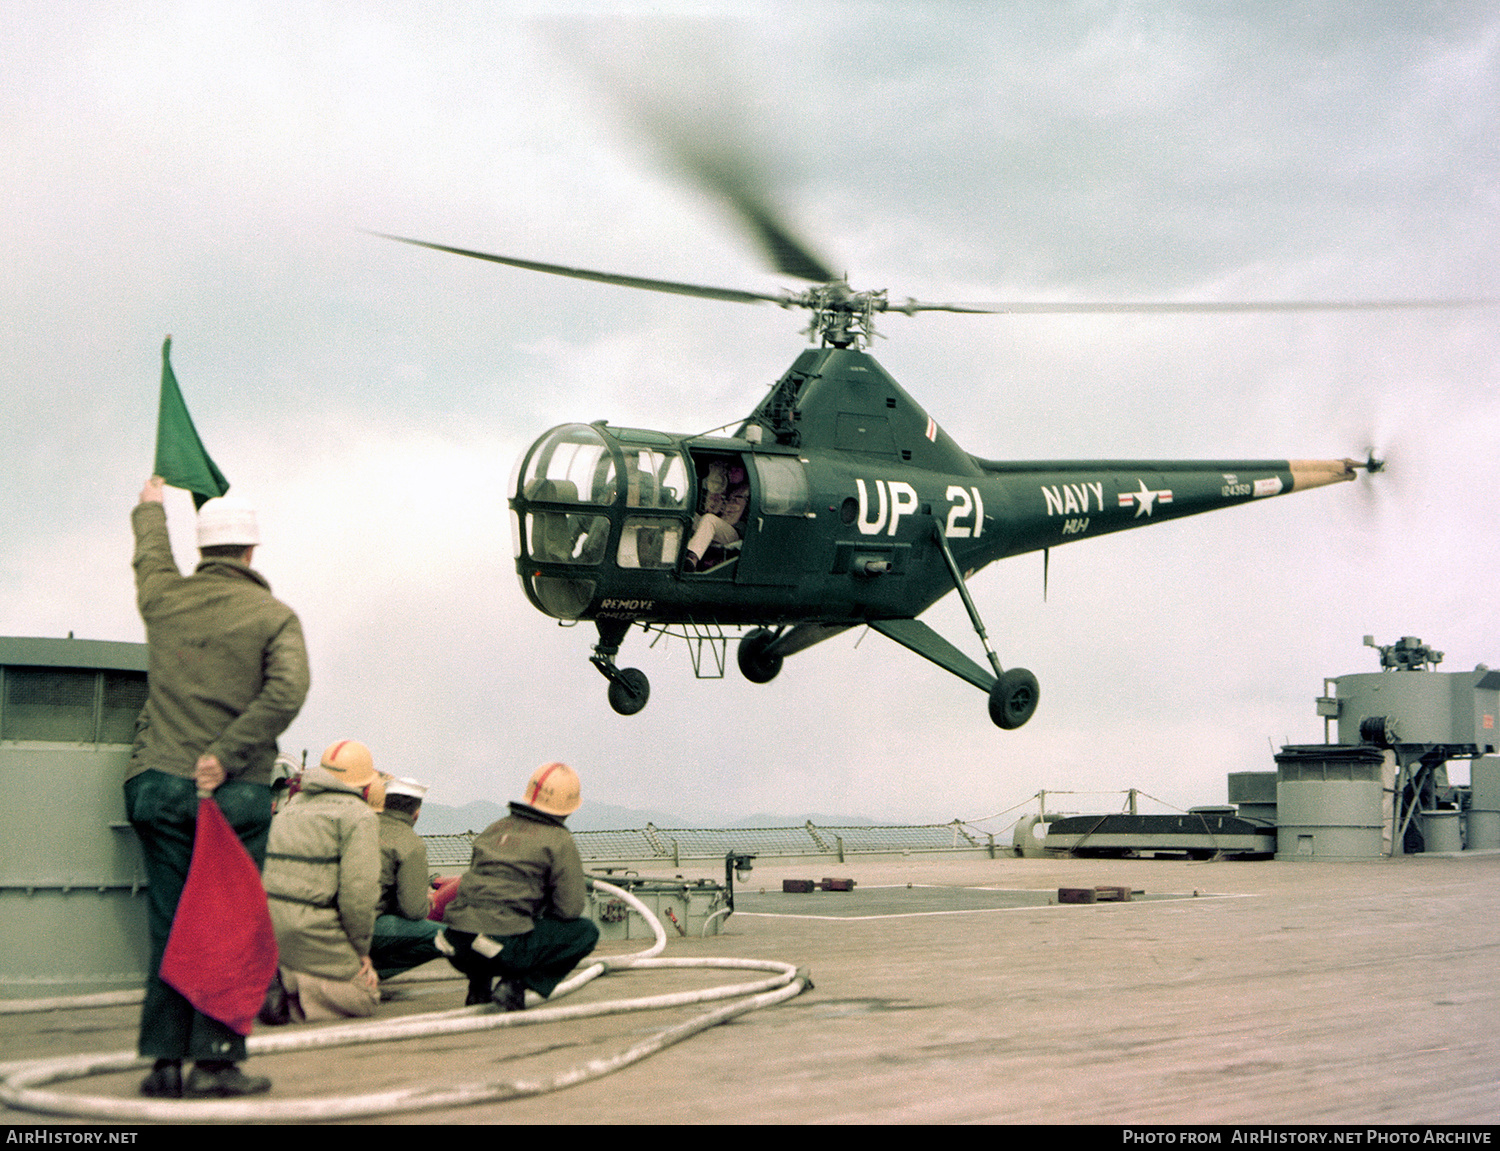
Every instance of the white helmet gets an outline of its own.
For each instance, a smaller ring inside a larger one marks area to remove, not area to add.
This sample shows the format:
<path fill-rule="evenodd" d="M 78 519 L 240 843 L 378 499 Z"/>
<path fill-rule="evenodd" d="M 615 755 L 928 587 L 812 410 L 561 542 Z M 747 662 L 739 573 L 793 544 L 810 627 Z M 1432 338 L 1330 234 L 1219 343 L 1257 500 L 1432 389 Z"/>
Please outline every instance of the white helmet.
<path fill-rule="evenodd" d="M 261 541 L 255 509 L 245 497 L 225 496 L 208 500 L 199 511 L 197 525 L 197 544 L 200 549 L 213 546 L 232 545 L 247 547 L 259 545 Z"/>
<path fill-rule="evenodd" d="M 423 800 L 428 789 L 426 785 L 408 777 L 396 777 L 387 782 L 386 789 L 386 795 L 391 796 L 398 795 L 419 800 Z"/>

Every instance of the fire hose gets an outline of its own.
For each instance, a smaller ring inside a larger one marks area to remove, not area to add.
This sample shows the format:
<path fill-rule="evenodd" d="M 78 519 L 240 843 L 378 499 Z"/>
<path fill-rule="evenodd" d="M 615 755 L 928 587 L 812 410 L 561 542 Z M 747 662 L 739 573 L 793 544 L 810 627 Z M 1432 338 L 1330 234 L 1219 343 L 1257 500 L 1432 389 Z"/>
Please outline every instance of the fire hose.
<path fill-rule="evenodd" d="M 11 1064 L 1 1068 L 0 1101 L 16 1109 L 83 1118 L 147 1122 L 241 1122 L 343 1120 L 429 1109 L 457 1107 L 540 1095 L 608 1075 L 701 1032 L 739 1016 L 792 998 L 813 986 L 806 970 L 778 961 L 729 958 L 661 958 L 667 936 L 658 918 L 633 894 L 598 879 L 589 880 L 592 888 L 623 900 L 643 917 L 655 935 L 653 946 L 633 955 L 595 959 L 561 984 L 541 1006 L 504 1014 L 488 1004 L 395 1019 L 252 1037 L 247 1044 L 249 1054 L 267 1054 L 398 1040 L 405 1038 L 498 1029 L 715 1002 L 723 1005 L 660 1031 L 611 1056 L 587 1061 L 550 1077 L 422 1086 L 345 1096 L 201 1101 L 121 1098 L 46 1090 L 51 1084 L 148 1067 L 152 1061 L 133 1052 L 81 1055 Z M 769 973 L 757 980 L 697 990 L 568 1006 L 552 1004 L 605 974 L 635 970 L 717 968 Z"/>

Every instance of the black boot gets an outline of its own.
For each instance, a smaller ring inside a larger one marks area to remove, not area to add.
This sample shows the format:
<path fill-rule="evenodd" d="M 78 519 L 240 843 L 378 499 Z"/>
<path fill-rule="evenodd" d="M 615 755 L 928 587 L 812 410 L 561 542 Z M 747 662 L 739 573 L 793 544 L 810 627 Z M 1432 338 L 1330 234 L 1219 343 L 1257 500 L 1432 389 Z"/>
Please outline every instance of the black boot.
<path fill-rule="evenodd" d="M 270 1090 L 271 1082 L 268 1078 L 246 1076 L 233 1062 L 219 1061 L 198 1061 L 191 1072 L 183 1089 L 183 1096 L 189 1098 L 232 1098 L 264 1093 Z"/>
<path fill-rule="evenodd" d="M 501 1012 L 512 1012 L 525 1010 L 525 985 L 519 980 L 501 980 L 496 986 L 493 993 L 493 1001 Z"/>
<path fill-rule="evenodd" d="M 183 1086 L 180 1061 L 171 1059 L 157 1059 L 152 1071 L 140 1084 L 140 1094 L 152 1098 L 181 1098 L 183 1094 Z"/>

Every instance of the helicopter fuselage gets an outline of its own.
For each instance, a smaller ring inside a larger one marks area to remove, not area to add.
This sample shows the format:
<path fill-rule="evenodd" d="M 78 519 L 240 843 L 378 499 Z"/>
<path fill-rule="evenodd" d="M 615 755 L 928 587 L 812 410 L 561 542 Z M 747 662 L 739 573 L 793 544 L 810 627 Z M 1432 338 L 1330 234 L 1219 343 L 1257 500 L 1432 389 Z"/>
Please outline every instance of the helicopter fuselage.
<path fill-rule="evenodd" d="M 986 461 L 960 450 L 869 355 L 848 349 L 807 350 L 734 437 L 684 436 L 599 423 L 564 425 L 547 432 L 522 456 L 512 488 L 517 570 L 528 598 L 540 611 L 567 620 L 774 626 L 810 622 L 847 625 L 916 616 L 955 586 L 942 544 L 965 577 L 999 559 L 1355 477 L 1348 461 Z M 704 481 L 715 464 L 742 469 L 750 492 L 739 543 L 694 571 L 684 564 L 685 547 L 704 502 Z"/>
<path fill-rule="evenodd" d="M 965 583 L 971 573 L 998 559 L 1355 478 L 1357 469 L 1381 470 L 1372 449 L 1367 460 L 1135 460 L 992 461 L 966 453 L 864 350 L 883 314 L 1108 314 L 1277 313 L 1492 306 L 1480 299 L 1297 301 L 893 302 L 885 289 L 857 291 L 787 225 L 740 159 L 742 146 L 715 133 L 706 152 L 674 129 L 665 142 L 696 180 L 727 202 L 778 274 L 811 284 L 801 292 L 745 290 L 566 266 L 394 236 L 404 243 L 549 275 L 682 296 L 807 311 L 812 342 L 729 437 L 681 435 L 595 423 L 562 425 L 546 433 L 522 455 L 510 492 L 517 571 L 526 595 L 539 610 L 566 622 L 593 620 L 600 636 L 590 660 L 609 681 L 609 703 L 622 714 L 638 713 L 650 695 L 645 674 L 614 663 L 625 635 L 636 625 L 716 643 L 722 675 L 725 627 L 752 627 L 739 641 L 738 667 L 754 683 L 775 678 L 786 656 L 863 623 L 989 693 L 991 718 L 1002 728 L 1020 727 L 1034 714 L 1039 688 L 1030 671 L 1002 668 Z M 916 618 L 950 590 L 957 590 L 986 654 L 986 669 Z"/>

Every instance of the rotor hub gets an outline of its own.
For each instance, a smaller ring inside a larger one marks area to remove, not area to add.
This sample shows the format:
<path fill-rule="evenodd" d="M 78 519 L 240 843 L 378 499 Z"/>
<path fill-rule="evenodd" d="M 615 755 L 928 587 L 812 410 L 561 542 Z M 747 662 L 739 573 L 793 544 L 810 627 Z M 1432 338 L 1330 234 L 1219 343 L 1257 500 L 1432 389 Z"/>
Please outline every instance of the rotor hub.
<path fill-rule="evenodd" d="M 876 335 L 872 315 L 888 310 L 887 292 L 883 290 L 853 292 L 845 280 L 837 280 L 813 286 L 794 296 L 785 297 L 781 306 L 806 308 L 813 314 L 805 333 L 811 341 L 826 346 L 863 350 Z"/>

